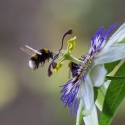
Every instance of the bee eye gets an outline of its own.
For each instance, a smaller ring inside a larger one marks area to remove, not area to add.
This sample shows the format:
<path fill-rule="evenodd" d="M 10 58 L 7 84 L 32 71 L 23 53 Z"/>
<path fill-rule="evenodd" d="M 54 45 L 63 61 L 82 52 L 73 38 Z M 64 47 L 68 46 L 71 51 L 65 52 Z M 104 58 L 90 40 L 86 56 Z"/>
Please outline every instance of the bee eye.
<path fill-rule="evenodd" d="M 29 66 L 31 69 L 35 69 L 36 68 L 36 64 L 35 61 L 31 60 L 29 62 Z"/>

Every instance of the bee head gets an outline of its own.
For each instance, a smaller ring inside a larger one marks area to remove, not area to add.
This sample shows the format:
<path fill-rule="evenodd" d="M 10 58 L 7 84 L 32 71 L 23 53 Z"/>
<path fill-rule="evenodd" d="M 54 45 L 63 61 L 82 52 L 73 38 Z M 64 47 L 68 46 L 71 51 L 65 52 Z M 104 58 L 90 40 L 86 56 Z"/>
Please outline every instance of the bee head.
<path fill-rule="evenodd" d="M 53 58 L 53 53 L 54 52 L 50 51 L 50 56 L 52 60 Z"/>

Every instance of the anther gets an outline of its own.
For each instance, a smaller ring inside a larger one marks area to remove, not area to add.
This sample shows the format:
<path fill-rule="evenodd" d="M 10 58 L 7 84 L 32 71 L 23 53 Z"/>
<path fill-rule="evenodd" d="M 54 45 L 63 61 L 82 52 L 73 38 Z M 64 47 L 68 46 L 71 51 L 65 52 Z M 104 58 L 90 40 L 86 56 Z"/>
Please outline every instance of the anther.
<path fill-rule="evenodd" d="M 52 63 L 52 68 L 55 69 L 57 65 L 57 63 L 55 62 Z"/>
<path fill-rule="evenodd" d="M 48 77 L 50 77 L 53 73 L 54 72 L 50 71 L 48 73 Z"/>

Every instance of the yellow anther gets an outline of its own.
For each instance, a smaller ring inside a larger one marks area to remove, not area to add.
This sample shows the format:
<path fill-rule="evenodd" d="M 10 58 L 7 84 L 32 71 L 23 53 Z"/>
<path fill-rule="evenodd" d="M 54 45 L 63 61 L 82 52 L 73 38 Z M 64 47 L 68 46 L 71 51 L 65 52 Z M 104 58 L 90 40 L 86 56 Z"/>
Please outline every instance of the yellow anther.
<path fill-rule="evenodd" d="M 56 59 L 60 60 L 60 61 L 54 69 L 53 69 L 56 74 L 61 67 L 62 67 L 64 60 L 67 60 L 73 58 L 70 56 L 70 52 L 74 49 L 75 45 L 75 42 L 76 36 L 73 38 L 72 38 L 66 42 L 68 43 L 67 50 L 61 50 L 59 54 L 59 57 Z"/>
<path fill-rule="evenodd" d="M 75 37 L 70 39 L 70 40 L 67 41 L 68 45 L 67 48 L 70 53 L 74 48 L 75 46 L 75 42 L 76 36 Z"/>
<path fill-rule="evenodd" d="M 61 63 L 60 63 L 54 68 L 54 72 L 57 73 L 60 68 L 62 67 L 63 63 L 62 61 Z"/>

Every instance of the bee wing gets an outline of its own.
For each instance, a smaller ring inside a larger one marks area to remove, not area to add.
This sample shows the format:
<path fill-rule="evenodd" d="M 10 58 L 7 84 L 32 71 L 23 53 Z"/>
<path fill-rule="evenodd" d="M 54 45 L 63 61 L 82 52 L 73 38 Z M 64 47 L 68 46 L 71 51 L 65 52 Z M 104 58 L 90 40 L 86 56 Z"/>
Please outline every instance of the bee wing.
<path fill-rule="evenodd" d="M 29 55 L 32 55 L 36 52 L 29 50 L 31 49 L 25 48 L 20 47 L 21 50 L 25 52 Z"/>
<path fill-rule="evenodd" d="M 38 54 L 41 55 L 43 54 L 39 52 L 39 51 L 32 48 L 26 45 L 24 46 L 27 48 L 24 48 L 20 47 L 20 49 L 30 55 L 34 55 L 32 54 L 36 53 Z"/>

